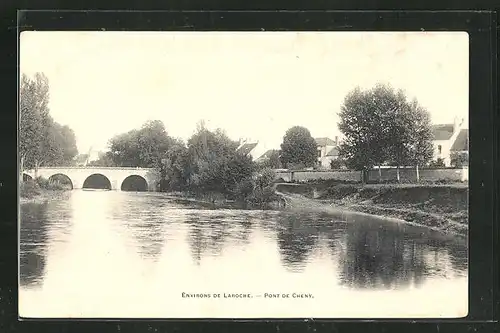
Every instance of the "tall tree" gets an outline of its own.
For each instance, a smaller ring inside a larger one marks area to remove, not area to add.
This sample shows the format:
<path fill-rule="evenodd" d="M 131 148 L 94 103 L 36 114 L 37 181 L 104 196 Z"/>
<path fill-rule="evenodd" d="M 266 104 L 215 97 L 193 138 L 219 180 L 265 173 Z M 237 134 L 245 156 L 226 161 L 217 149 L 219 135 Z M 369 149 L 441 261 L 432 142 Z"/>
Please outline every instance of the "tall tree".
<path fill-rule="evenodd" d="M 25 168 L 35 168 L 35 173 L 39 166 L 48 165 L 56 166 L 59 165 L 67 165 L 71 164 L 74 157 L 77 153 L 75 133 L 67 126 L 62 126 L 53 120 L 49 113 L 49 82 L 46 76 L 41 73 L 36 73 L 32 79 L 25 75 L 21 75 L 20 90 L 20 112 L 19 151 L 21 159 L 21 170 Z"/>
<path fill-rule="evenodd" d="M 387 148 L 388 125 L 389 119 L 388 115 L 389 111 L 397 106 L 399 102 L 397 98 L 388 87 L 379 85 L 372 89 L 367 91 L 356 88 L 348 94 L 345 98 L 339 114 L 340 120 L 338 125 L 339 129 L 344 135 L 344 139 L 339 148 L 339 154 L 341 158 L 345 159 L 347 166 L 354 169 L 365 171 L 371 168 L 375 165 L 381 165 L 385 160 L 387 156 L 386 146 Z"/>
<path fill-rule="evenodd" d="M 341 108 L 339 127 L 345 138 L 339 149 L 340 156 L 346 160 L 348 166 L 360 170 L 366 171 L 374 166 L 379 166 L 385 163 L 397 166 L 399 179 L 399 167 L 409 165 L 419 166 L 426 164 L 432 155 L 430 116 L 426 110 L 420 106 L 416 100 L 409 102 L 405 94 L 402 90 L 395 91 L 390 85 L 377 84 L 373 89 L 362 91 L 358 87 L 347 95 Z"/>
<path fill-rule="evenodd" d="M 283 139 L 283 143 L 281 145 L 281 161 L 284 166 L 288 168 L 307 167 L 315 166 L 317 163 L 317 144 L 307 128 L 299 126 L 295 126 L 287 130 Z"/>

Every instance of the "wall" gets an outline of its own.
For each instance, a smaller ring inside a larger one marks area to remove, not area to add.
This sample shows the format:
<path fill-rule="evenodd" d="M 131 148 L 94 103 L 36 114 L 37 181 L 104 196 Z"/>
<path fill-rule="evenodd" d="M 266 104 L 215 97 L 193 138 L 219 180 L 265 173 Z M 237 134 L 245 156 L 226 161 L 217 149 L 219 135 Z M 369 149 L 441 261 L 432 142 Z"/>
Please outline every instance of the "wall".
<path fill-rule="evenodd" d="M 280 172 L 276 172 L 277 179 L 282 178 L 284 181 L 289 182 L 292 180 L 292 174 L 293 172 L 293 180 L 298 181 L 305 181 L 317 179 L 333 179 L 343 181 L 352 181 L 357 182 L 361 181 L 361 171 L 356 171 L 347 170 L 345 171 L 299 171 L 289 172 L 291 171 Z"/>
<path fill-rule="evenodd" d="M 310 180 L 319 179 L 360 182 L 361 180 L 361 172 L 349 170 L 343 171 L 294 171 L 292 177 L 292 171 L 280 171 L 276 172 L 277 180 L 281 178 L 286 182 L 295 181 L 302 182 Z M 420 181 L 468 181 L 468 168 L 458 169 L 444 168 L 446 169 L 419 169 Z M 379 175 L 379 169 L 369 170 L 369 181 L 378 181 L 380 177 L 382 182 L 397 181 L 397 169 L 381 169 L 381 178 Z M 417 180 L 415 168 L 400 169 L 400 178 L 401 182 L 414 182 Z"/>

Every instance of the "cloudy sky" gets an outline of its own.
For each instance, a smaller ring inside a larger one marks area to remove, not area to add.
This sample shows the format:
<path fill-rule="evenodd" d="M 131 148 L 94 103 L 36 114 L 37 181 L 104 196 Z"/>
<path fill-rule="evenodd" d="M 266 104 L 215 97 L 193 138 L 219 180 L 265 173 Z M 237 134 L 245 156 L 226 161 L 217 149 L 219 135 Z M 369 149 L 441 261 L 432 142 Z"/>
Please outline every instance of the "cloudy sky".
<path fill-rule="evenodd" d="M 355 87 L 369 88 L 378 82 L 388 83 L 395 87 L 404 89 L 410 98 L 415 97 L 431 114 L 434 123 L 452 122 L 456 116 L 468 119 L 468 34 L 455 32 L 435 33 L 300 32 L 212 32 L 187 33 L 171 32 L 22 32 L 20 43 L 20 72 L 30 75 L 41 71 L 48 77 L 50 85 L 50 112 L 57 122 L 68 125 L 75 131 L 79 152 L 85 152 L 92 146 L 96 150 L 104 149 L 112 136 L 139 127 L 148 120 L 158 119 L 163 121 L 170 135 L 186 139 L 194 132 L 197 122 L 203 118 L 210 128 L 222 127 L 233 139 L 246 138 L 260 141 L 262 149 L 278 148 L 285 131 L 294 124 L 307 127 L 314 137 L 339 135 L 337 127 L 339 109 L 346 94 Z"/>

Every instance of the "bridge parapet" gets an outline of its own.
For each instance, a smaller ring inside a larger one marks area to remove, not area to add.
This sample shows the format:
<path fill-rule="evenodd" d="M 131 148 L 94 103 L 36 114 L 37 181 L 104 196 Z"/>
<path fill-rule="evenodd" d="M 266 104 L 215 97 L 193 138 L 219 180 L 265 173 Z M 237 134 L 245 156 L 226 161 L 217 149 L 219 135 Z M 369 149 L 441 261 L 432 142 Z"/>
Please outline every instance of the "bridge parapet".
<path fill-rule="evenodd" d="M 40 176 L 48 179 L 57 174 L 61 174 L 68 177 L 72 184 L 74 189 L 78 189 L 82 188 L 87 178 L 95 174 L 100 174 L 104 176 L 109 180 L 112 190 L 120 190 L 123 183 L 129 176 L 138 176 L 143 178 L 146 182 L 149 191 L 155 191 L 159 178 L 159 174 L 155 169 L 151 168 L 116 167 L 46 167 L 37 169 L 36 176 Z M 33 178 L 35 177 L 35 170 L 27 170 L 23 172 Z"/>

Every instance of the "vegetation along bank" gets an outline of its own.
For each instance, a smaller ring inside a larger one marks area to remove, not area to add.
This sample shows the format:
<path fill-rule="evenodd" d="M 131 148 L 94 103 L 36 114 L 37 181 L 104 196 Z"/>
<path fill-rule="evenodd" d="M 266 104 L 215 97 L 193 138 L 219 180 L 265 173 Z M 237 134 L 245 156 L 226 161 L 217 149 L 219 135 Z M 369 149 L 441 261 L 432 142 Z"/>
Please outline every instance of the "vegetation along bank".
<path fill-rule="evenodd" d="M 309 202 L 309 206 L 337 207 L 351 211 L 361 212 L 379 216 L 390 217 L 425 226 L 445 232 L 466 235 L 468 230 L 468 188 L 466 184 L 371 184 L 335 184 L 331 182 L 317 182 L 304 184 L 277 184 L 276 189 L 291 201 L 300 201 Z"/>

